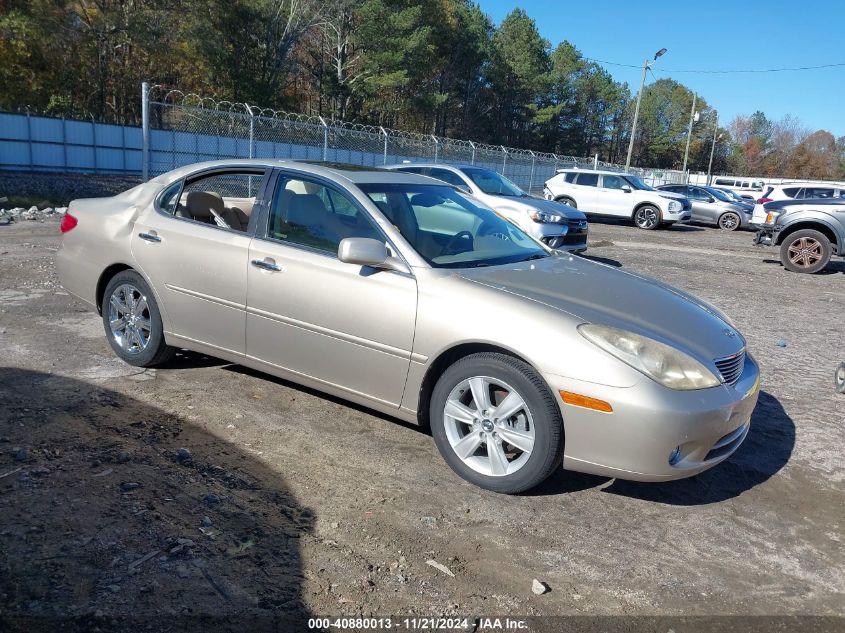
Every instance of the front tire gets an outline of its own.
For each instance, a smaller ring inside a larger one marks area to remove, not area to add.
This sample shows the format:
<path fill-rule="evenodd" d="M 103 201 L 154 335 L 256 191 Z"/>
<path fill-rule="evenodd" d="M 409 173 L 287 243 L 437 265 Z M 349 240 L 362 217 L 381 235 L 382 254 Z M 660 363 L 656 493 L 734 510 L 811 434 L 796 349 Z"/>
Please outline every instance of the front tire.
<path fill-rule="evenodd" d="M 780 247 L 780 256 L 784 267 L 791 271 L 811 274 L 819 272 L 827 266 L 832 254 L 832 250 L 830 242 L 826 236 L 820 232 L 812 229 L 802 229 L 791 234 L 786 237 Z"/>
<path fill-rule="evenodd" d="M 735 231 L 739 229 L 741 225 L 741 218 L 736 212 L 727 212 L 718 217 L 718 225 L 720 229 L 728 231 Z"/>
<path fill-rule="evenodd" d="M 643 205 L 635 210 L 633 216 L 633 221 L 638 228 L 645 230 L 656 230 L 660 225 L 662 220 L 660 210 L 656 207 L 652 205 Z"/>
<path fill-rule="evenodd" d="M 102 296 L 102 317 L 106 336 L 115 354 L 128 364 L 140 367 L 152 367 L 163 363 L 172 358 L 176 350 L 165 343 L 160 312 L 150 287 L 138 273 L 132 270 L 125 270 L 116 274 L 108 283 Z"/>
<path fill-rule="evenodd" d="M 460 477 L 482 488 L 501 493 L 514 494 L 530 489 L 544 481 L 561 463 L 563 448 L 563 423 L 560 410 L 547 386 L 534 369 L 522 361 L 500 353 L 478 353 L 461 359 L 448 368 L 437 381 L 431 398 L 430 417 L 433 439 L 445 461 Z"/>

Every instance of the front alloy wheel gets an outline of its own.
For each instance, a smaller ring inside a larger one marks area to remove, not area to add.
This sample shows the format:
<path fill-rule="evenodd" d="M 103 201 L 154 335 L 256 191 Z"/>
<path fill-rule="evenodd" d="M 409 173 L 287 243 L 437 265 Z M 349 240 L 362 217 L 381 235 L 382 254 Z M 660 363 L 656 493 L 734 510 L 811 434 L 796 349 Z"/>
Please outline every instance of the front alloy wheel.
<path fill-rule="evenodd" d="M 637 209 L 634 214 L 634 221 L 636 226 L 641 229 L 648 230 L 653 230 L 658 228 L 660 224 L 660 211 L 655 207 L 648 204 Z"/>
<path fill-rule="evenodd" d="M 733 212 L 726 212 L 719 217 L 718 224 L 719 228 L 728 231 L 735 231 L 740 227 L 741 223 L 739 215 Z"/>
<path fill-rule="evenodd" d="M 475 471 L 485 475 L 499 477 L 517 472 L 528 460 L 534 447 L 535 439 L 534 425 L 530 411 L 520 394 L 504 381 L 486 376 L 476 376 L 464 380 L 455 386 L 447 399 L 444 411 L 445 431 L 451 447 L 462 462 Z"/>
<path fill-rule="evenodd" d="M 432 393 L 429 412 L 432 434 L 439 451 L 449 466 L 464 479 L 485 489 L 511 494 L 530 489 L 545 480 L 561 463 L 563 446 L 563 425 L 560 408 L 544 381 L 531 366 L 518 359 L 500 353 L 479 353 L 462 358 L 449 367 L 439 378 Z"/>

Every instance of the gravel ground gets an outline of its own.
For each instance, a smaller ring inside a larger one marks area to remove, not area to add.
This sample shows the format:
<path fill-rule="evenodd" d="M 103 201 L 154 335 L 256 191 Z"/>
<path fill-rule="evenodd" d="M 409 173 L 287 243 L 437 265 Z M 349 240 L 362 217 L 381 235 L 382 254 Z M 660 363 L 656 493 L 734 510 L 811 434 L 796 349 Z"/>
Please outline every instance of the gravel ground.
<path fill-rule="evenodd" d="M 773 253 L 753 248 L 750 235 L 692 226 L 646 233 L 623 225 L 593 224 L 590 257 L 664 280 L 719 306 L 739 325 L 762 369 L 763 389 L 747 442 L 726 463 L 691 480 L 660 484 L 632 483 L 560 471 L 537 491 L 517 497 L 498 496 L 460 481 L 442 462 L 427 432 L 295 385 L 213 359 L 186 352 L 165 368 L 141 372 L 116 360 L 105 340 L 100 319 L 60 289 L 52 266 L 58 232 L 56 219 L 0 226 L 0 547 L 0 627 L 51 630 L 56 618 L 71 618 L 79 630 L 121 628 L 126 622 L 195 623 L 203 616 L 215 625 L 206 630 L 245 630 L 270 621 L 286 631 L 285 618 L 339 615 L 421 616 L 640 615 L 841 615 L 845 610 L 845 554 L 843 550 L 845 396 L 833 393 L 833 371 L 844 359 L 845 263 L 837 261 L 823 275 L 807 276 L 785 272 Z M 531 592 L 534 578 L 552 590 L 540 596 Z M 828 630 L 843 630 L 843 620 L 832 620 Z M 430 559 L 446 567 L 454 577 L 427 563 Z"/>

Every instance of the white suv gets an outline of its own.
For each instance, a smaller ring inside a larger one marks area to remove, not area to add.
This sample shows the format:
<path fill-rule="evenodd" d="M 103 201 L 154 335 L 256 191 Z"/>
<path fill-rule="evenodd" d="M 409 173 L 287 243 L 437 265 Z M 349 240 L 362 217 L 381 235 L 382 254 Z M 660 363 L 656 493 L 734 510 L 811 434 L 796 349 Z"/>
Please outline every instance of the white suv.
<path fill-rule="evenodd" d="M 766 189 L 755 205 L 750 224 L 761 227 L 765 222 L 767 212 L 764 207 L 766 203 L 776 201 L 794 199 L 822 199 L 841 198 L 845 197 L 845 185 L 837 183 L 820 181 L 821 182 L 788 182 L 775 185 L 767 185 Z"/>
<path fill-rule="evenodd" d="M 545 183 L 544 194 L 547 199 L 558 201 L 577 208 L 587 214 L 627 218 L 632 219 L 638 228 L 652 230 L 664 225 L 688 221 L 691 216 L 691 205 L 688 199 L 679 194 L 656 190 L 643 182 L 639 177 L 629 174 L 607 171 L 567 169 L 561 170 Z"/>

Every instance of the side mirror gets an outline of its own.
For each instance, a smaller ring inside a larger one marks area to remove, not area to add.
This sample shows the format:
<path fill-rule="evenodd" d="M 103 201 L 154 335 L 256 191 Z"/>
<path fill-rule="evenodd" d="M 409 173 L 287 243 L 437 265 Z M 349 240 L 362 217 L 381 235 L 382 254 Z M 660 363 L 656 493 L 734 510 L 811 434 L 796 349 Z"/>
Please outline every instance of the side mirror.
<path fill-rule="evenodd" d="M 632 188 L 631 187 L 626 185 L 621 188 L 622 191 L 626 193 L 630 193 L 632 192 Z"/>
<path fill-rule="evenodd" d="M 393 256 L 384 243 L 375 239 L 354 237 L 341 240 L 338 249 L 338 258 L 341 262 L 375 268 L 408 272 L 407 268 L 401 260 Z"/>
<path fill-rule="evenodd" d="M 714 203 L 716 201 L 715 197 L 710 196 L 708 199 L 709 204 L 710 203 Z"/>

